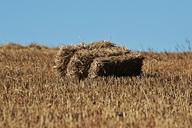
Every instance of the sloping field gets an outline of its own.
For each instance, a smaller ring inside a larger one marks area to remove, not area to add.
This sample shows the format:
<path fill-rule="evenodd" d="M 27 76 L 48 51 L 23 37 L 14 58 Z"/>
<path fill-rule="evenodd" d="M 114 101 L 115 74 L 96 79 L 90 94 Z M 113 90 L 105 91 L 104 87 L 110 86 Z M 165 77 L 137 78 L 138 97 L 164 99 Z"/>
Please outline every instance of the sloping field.
<path fill-rule="evenodd" d="M 49 127 L 61 128 L 66 127 L 130 127 L 142 128 L 145 127 L 150 128 L 181 127 L 186 128 L 192 126 L 192 53 L 161 53 L 143 52 L 142 54 L 145 58 L 143 68 L 143 72 L 142 76 L 134 77 L 121 77 L 117 78 L 111 77 L 91 79 L 85 79 L 84 81 L 80 81 L 73 79 L 61 79 L 53 69 L 55 56 L 58 50 L 39 46 L 23 47 L 15 45 L 13 46 L 1 46 L 0 49 L 0 127 L 5 128 L 13 127 L 16 128 L 26 128 L 30 127 L 34 128 Z"/>

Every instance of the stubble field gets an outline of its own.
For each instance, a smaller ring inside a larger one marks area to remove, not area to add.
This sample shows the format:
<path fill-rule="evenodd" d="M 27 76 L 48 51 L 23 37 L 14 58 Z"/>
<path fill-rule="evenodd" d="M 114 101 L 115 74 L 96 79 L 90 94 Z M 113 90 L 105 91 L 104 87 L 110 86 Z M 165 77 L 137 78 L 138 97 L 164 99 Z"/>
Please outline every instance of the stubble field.
<path fill-rule="evenodd" d="M 123 127 L 144 128 L 142 127 L 152 128 L 181 127 L 186 128 L 192 126 L 192 52 L 174 53 L 168 53 L 142 52 L 145 58 L 143 68 L 143 74 L 138 77 L 122 77 L 118 78 L 112 77 L 92 79 L 87 79 L 83 81 L 68 78 L 64 79 L 59 78 L 59 77 L 53 68 L 55 55 L 58 49 L 52 49 L 33 45 L 25 47 L 14 45 L 0 46 L 0 128 L 7 128 L 11 127 L 16 128 L 45 128 L 82 127 L 111 127 L 109 128 Z"/>

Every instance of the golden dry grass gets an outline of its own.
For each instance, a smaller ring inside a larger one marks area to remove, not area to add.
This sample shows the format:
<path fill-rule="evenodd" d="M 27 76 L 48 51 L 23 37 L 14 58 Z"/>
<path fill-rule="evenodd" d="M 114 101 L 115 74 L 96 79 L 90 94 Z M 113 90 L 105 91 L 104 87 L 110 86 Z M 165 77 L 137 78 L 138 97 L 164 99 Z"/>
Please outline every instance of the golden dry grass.
<path fill-rule="evenodd" d="M 145 57 L 143 68 L 143 75 L 139 77 L 123 77 L 117 78 L 109 77 L 105 78 L 89 79 L 80 82 L 72 79 L 60 79 L 57 75 L 52 67 L 54 66 L 54 60 L 57 50 L 53 49 L 23 48 L 16 49 L 1 47 L 0 50 L 0 127 L 7 128 L 13 127 L 14 128 L 49 128 L 53 127 L 57 128 L 70 127 L 126 127 L 142 128 L 145 127 L 150 128 L 181 127 L 186 128 L 192 126 L 192 53 L 160 53 L 144 52 L 142 53 Z"/>

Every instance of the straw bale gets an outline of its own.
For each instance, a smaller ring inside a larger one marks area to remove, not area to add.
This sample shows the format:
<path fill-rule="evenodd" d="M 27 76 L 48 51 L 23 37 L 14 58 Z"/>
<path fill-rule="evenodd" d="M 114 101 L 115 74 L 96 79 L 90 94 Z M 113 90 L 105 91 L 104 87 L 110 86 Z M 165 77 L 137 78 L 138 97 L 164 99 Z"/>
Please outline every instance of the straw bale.
<path fill-rule="evenodd" d="M 84 55 L 85 54 L 94 56 L 95 58 L 98 57 L 103 57 L 116 56 L 126 54 L 130 52 L 129 50 L 125 48 L 115 47 L 111 47 L 109 48 L 105 48 L 91 49 L 84 49 L 77 51 L 77 55 L 78 54 Z"/>
<path fill-rule="evenodd" d="M 55 64 L 57 64 L 53 67 L 56 68 L 60 75 L 61 76 L 65 76 L 66 74 L 66 69 L 69 62 L 71 58 L 75 53 L 77 50 L 85 48 L 82 46 L 77 45 L 79 46 L 65 46 L 61 47 L 59 51 L 56 56 Z"/>
<path fill-rule="evenodd" d="M 89 45 L 88 44 L 89 49 L 95 49 L 102 48 L 106 48 L 115 47 L 115 44 L 111 43 L 113 42 L 107 41 L 100 41 L 98 42 L 94 42 Z"/>
<path fill-rule="evenodd" d="M 75 77 L 81 79 L 83 79 L 87 77 L 88 75 L 88 69 L 89 69 L 92 62 L 94 58 L 94 56 L 87 54 L 83 55 L 77 54 L 75 54 L 71 59 L 68 65 L 67 69 L 67 73 L 66 75 L 70 77 Z"/>
<path fill-rule="evenodd" d="M 124 55 L 108 57 L 104 57 L 96 58 L 92 63 L 88 72 L 89 75 L 87 76 L 90 78 L 94 78 L 98 76 L 136 76 L 141 74 L 142 70 L 143 60 L 144 58 L 138 54 L 128 54 Z"/>
<path fill-rule="evenodd" d="M 118 76 L 127 76 L 136 75 L 140 74 L 143 60 L 141 56 L 137 54 L 130 53 L 130 51 L 126 48 L 119 47 L 109 42 L 101 42 L 97 43 L 93 43 L 89 45 L 81 44 L 82 45 L 66 46 L 61 47 L 56 57 L 56 65 L 55 67 L 59 73 L 62 77 L 66 76 L 71 77 L 75 77 L 81 79 L 83 79 L 89 77 L 94 78 L 92 77 L 101 76 L 115 75 Z"/>

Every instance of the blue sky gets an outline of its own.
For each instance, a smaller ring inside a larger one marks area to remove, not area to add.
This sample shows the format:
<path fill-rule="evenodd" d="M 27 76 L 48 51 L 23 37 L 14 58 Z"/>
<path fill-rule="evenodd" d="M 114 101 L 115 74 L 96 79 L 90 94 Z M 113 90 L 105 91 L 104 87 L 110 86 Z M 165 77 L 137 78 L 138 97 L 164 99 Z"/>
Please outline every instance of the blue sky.
<path fill-rule="evenodd" d="M 192 0 L 161 0 L 157 1 L 153 0 L 96 0 L 42 0 L 0 0 L 0 43 L 11 42 L 15 42 L 24 44 L 32 42 L 37 42 L 52 46 L 57 46 L 61 44 L 69 44 L 81 42 L 88 42 L 100 40 L 110 40 L 116 43 L 127 47 L 131 49 L 141 50 L 151 48 L 157 50 L 173 50 L 177 44 L 185 44 L 185 39 L 192 40 Z"/>

